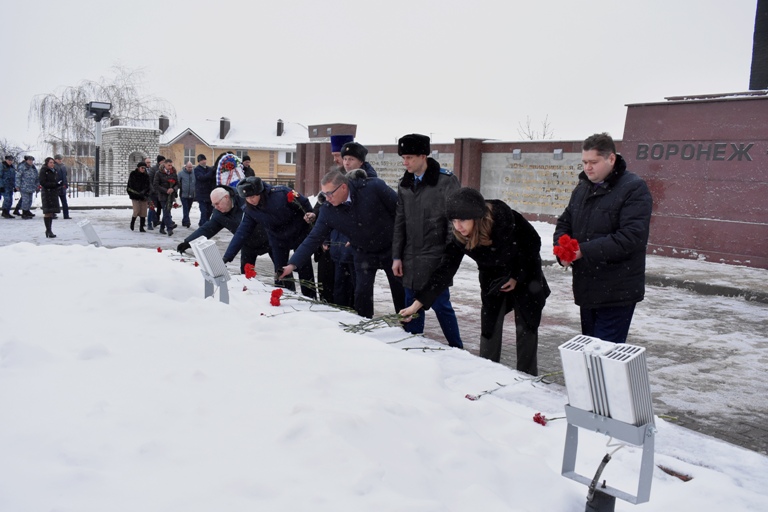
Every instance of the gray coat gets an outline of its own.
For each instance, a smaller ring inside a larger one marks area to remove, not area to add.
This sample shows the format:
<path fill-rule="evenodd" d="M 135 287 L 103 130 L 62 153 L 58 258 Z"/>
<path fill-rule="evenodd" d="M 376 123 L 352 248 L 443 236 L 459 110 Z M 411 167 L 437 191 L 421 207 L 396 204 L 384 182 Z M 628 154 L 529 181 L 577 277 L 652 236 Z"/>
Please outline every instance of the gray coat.
<path fill-rule="evenodd" d="M 441 169 L 438 162 L 430 157 L 427 161 L 427 168 L 420 183 L 414 187 L 415 177 L 412 173 L 406 172 L 400 182 L 398 188 L 398 196 L 393 241 L 393 259 L 402 259 L 403 271 L 403 286 L 418 291 L 425 286 L 431 274 L 441 261 L 447 244 L 452 240 L 452 228 L 445 212 L 445 198 L 460 188 L 460 184 L 456 176 L 446 169 Z"/>
<path fill-rule="evenodd" d="M 186 169 L 183 169 L 178 172 L 179 190 L 179 198 L 195 199 L 196 195 L 196 179 L 194 171 L 187 172 Z"/>

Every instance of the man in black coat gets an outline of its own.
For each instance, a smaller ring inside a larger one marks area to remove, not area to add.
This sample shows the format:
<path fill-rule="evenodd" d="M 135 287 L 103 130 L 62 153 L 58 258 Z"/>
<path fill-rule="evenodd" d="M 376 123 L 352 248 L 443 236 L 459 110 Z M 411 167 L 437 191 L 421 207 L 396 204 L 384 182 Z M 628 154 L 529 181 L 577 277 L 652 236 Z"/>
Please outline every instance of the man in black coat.
<path fill-rule="evenodd" d="M 213 206 L 210 198 L 210 194 L 216 186 L 216 169 L 207 166 L 207 157 L 203 154 L 199 154 L 197 157 L 198 164 L 193 171 L 195 176 L 195 193 L 200 211 L 200 218 L 198 226 L 201 227 L 210 219 L 213 212 Z"/>
<path fill-rule="evenodd" d="M 583 142 L 582 155 L 584 170 L 565 210 L 558 220 L 554 236 L 555 246 L 562 235 L 568 235 L 579 242 L 579 248 L 572 263 L 560 261 L 564 266 L 571 265 L 573 270 L 573 288 L 575 303 L 580 307 L 582 334 L 618 343 L 625 343 L 636 303 L 644 298 L 646 253 L 652 208 L 652 198 L 647 185 L 640 177 L 627 171 L 625 160 L 617 154 L 613 139 L 606 133 L 592 135 Z"/>
<path fill-rule="evenodd" d="M 63 219 L 70 219 L 67 197 L 68 181 L 68 170 L 66 166 L 63 162 L 63 155 L 57 153 L 54 157 L 55 164 L 54 169 L 56 170 L 58 179 L 61 184 L 58 191 L 59 199 L 63 213 Z"/>
<path fill-rule="evenodd" d="M 402 158 L 406 170 L 398 185 L 398 200 L 393 242 L 393 273 L 403 278 L 406 303 L 410 305 L 415 298 L 415 292 L 425 286 L 434 268 L 439 265 L 445 251 L 446 245 L 452 241 L 453 233 L 445 209 L 446 198 L 460 189 L 459 181 L 450 171 L 441 168 L 439 163 L 430 157 L 430 138 L 420 134 L 410 134 L 398 139 L 398 153 Z M 444 335 L 450 346 L 463 348 L 455 312 L 450 301 L 449 287 L 447 286 L 432 303 L 432 308 L 438 320 Z M 403 326 L 408 333 L 424 333 L 424 314 Z"/>
<path fill-rule="evenodd" d="M 235 234 L 242 221 L 246 205 L 245 199 L 239 196 L 233 188 L 222 185 L 214 189 L 210 195 L 210 200 L 215 209 L 210 219 L 189 236 L 176 248 L 180 254 L 190 248 L 190 242 L 204 235 L 209 240 L 225 228 Z M 256 257 L 269 252 L 269 245 L 266 231 L 260 223 L 256 223 L 250 233 L 245 239 L 241 250 L 240 269 L 242 274 L 247 263 L 255 265 Z"/>

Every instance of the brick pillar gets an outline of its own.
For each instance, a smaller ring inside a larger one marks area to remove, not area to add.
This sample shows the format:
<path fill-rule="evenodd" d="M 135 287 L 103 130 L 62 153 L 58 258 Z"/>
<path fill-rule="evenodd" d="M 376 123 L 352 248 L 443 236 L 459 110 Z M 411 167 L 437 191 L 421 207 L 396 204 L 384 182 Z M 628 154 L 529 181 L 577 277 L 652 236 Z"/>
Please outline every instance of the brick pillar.
<path fill-rule="evenodd" d="M 320 143 L 301 143 L 297 145 L 296 190 L 305 195 L 312 195 L 317 194 L 320 189 L 320 180 L 328 171 L 333 164 L 330 143 L 324 142 Z"/>
<path fill-rule="evenodd" d="M 479 190 L 481 182 L 481 173 L 482 147 L 483 139 L 455 139 L 454 148 L 454 167 L 453 171 L 458 177 L 462 187 L 470 187 Z"/>

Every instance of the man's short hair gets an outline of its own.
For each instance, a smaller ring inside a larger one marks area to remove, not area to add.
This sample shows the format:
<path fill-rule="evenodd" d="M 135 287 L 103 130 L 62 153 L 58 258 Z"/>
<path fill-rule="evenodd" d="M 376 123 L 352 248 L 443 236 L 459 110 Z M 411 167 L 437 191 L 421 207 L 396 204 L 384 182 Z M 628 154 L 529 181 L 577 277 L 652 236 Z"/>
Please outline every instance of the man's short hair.
<path fill-rule="evenodd" d="M 172 159 L 168 158 L 163 161 L 166 163 L 173 163 Z"/>
<path fill-rule="evenodd" d="M 202 161 L 207 160 L 207 158 L 204 154 L 200 154 L 197 156 L 197 160 L 198 162 Z"/>
<path fill-rule="evenodd" d="M 338 170 L 331 170 L 322 177 L 321 181 L 321 185 L 325 185 L 330 183 L 335 186 L 339 186 L 342 184 L 348 184 L 348 179 L 346 175 Z"/>
<path fill-rule="evenodd" d="M 589 137 L 583 142 L 582 149 L 584 151 L 596 150 L 598 154 L 604 158 L 608 158 L 612 154 L 616 154 L 616 147 L 613 139 L 608 133 L 604 132 L 599 134 L 595 134 Z"/>
<path fill-rule="evenodd" d="M 57 155 L 54 155 L 54 160 L 61 160 L 63 159 L 63 155 L 59 154 L 55 154 Z"/>
<path fill-rule="evenodd" d="M 210 194 L 210 198 L 212 202 L 217 202 L 223 198 L 224 197 L 229 195 L 229 192 L 223 188 L 219 187 L 215 187 Z"/>

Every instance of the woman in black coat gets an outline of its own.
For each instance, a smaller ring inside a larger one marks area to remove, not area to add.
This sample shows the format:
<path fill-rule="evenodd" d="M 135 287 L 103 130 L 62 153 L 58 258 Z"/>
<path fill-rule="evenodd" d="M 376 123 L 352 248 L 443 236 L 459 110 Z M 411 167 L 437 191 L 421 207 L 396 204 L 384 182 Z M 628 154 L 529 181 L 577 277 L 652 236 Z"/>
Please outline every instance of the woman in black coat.
<path fill-rule="evenodd" d="M 498 362 L 500 358 L 504 316 L 514 309 L 516 326 L 517 370 L 536 376 L 538 372 L 537 361 L 538 331 L 543 307 L 550 291 L 543 273 L 540 255 L 541 242 L 538 233 L 524 217 L 499 200 L 485 200 L 479 192 L 470 188 L 461 188 L 446 200 L 447 217 L 453 222 L 453 243 L 448 244 L 444 257 L 431 276 L 425 289 L 417 293 L 413 304 L 399 313 L 406 318 L 416 313 L 423 307 L 428 309 L 437 296 L 446 288 L 457 271 L 465 254 L 477 262 L 481 292 L 481 333 L 480 356 Z"/>
<path fill-rule="evenodd" d="M 147 173 L 147 167 L 145 162 L 141 161 L 137 165 L 136 169 L 130 173 L 127 184 L 127 192 L 132 202 L 133 210 L 133 214 L 129 229 L 134 230 L 136 218 L 140 217 L 140 232 L 145 232 L 145 221 L 148 209 L 148 203 L 147 199 L 149 196 L 151 187 L 149 175 Z"/>
<path fill-rule="evenodd" d="M 55 160 L 51 157 L 47 157 L 44 162 L 43 166 L 39 172 L 39 181 L 41 188 L 41 196 L 42 208 L 44 215 L 44 221 L 46 229 L 46 238 L 56 238 L 52 231 L 52 222 L 54 215 L 60 212 L 59 197 L 59 189 L 61 184 L 58 179 L 57 173 L 55 169 Z"/>

